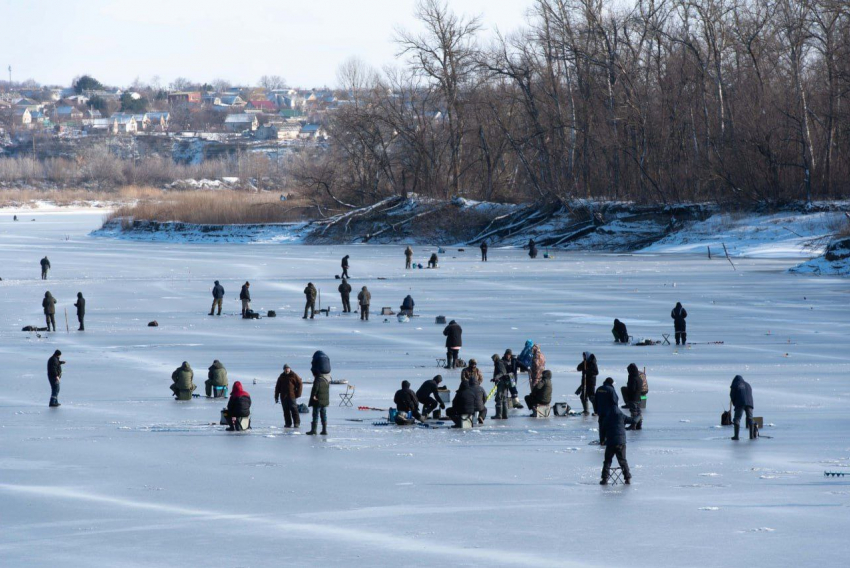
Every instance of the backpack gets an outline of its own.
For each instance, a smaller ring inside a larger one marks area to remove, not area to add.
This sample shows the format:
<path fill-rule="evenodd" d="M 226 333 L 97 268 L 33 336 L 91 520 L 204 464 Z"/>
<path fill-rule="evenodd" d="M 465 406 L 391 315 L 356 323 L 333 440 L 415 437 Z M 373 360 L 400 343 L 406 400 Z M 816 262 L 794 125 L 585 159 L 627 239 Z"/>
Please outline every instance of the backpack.
<path fill-rule="evenodd" d="M 254 311 L 249 309 L 250 310 L 246 310 L 245 315 L 244 313 L 243 319 L 259 319 L 260 316 L 259 313 L 255 312 Z"/>
<path fill-rule="evenodd" d="M 553 410 L 556 416 L 568 416 L 571 410 L 571 408 L 568 404 L 563 402 L 553 404 Z"/>
<path fill-rule="evenodd" d="M 731 411 L 723 411 L 721 415 L 721 426 L 731 426 L 732 424 L 732 415 Z"/>

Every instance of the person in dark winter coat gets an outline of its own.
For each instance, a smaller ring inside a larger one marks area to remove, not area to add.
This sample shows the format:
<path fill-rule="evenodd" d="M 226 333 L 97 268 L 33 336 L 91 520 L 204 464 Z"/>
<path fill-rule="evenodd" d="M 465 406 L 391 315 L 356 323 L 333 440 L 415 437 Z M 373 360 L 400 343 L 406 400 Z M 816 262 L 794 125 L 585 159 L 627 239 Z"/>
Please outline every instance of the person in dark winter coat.
<path fill-rule="evenodd" d="M 230 431 L 241 430 L 239 418 L 250 418 L 251 399 L 249 393 L 244 390 L 240 381 L 235 381 L 227 406 L 227 417 L 231 423 L 226 430 Z"/>
<path fill-rule="evenodd" d="M 634 362 L 627 366 L 628 377 L 626 386 L 620 388 L 623 400 L 630 412 L 631 416 L 635 421 L 633 427 L 635 429 L 641 429 L 642 427 L 640 402 L 643 389 L 643 382 L 640 371 Z"/>
<path fill-rule="evenodd" d="M 300 417 L 297 403 L 297 399 L 302 396 L 303 388 L 303 383 L 301 378 L 286 364 L 283 368 L 283 373 L 279 375 L 276 383 L 274 395 L 275 405 L 279 400 L 283 408 L 285 428 L 300 428 Z"/>
<path fill-rule="evenodd" d="M 582 362 L 578 364 L 577 371 L 582 372 L 582 380 L 575 394 L 580 396 L 583 408 L 583 415 L 589 415 L 588 407 L 589 409 L 588 401 L 592 401 L 596 388 L 596 379 L 599 373 L 597 362 L 595 355 L 588 352 L 584 352 Z"/>
<path fill-rule="evenodd" d="M 45 316 L 47 331 L 51 331 L 51 325 L 54 332 L 56 331 L 55 316 L 55 304 L 57 303 L 55 299 L 49 291 L 47 291 L 42 302 L 43 312 Z"/>
<path fill-rule="evenodd" d="M 483 375 L 477 365 L 477 361 L 474 359 L 470 359 L 466 368 L 463 369 L 461 373 L 461 382 L 467 382 L 471 384 L 478 385 L 483 384 Z"/>
<path fill-rule="evenodd" d="M 607 485 L 610 471 L 611 463 L 615 455 L 622 472 L 625 484 L 630 484 L 631 475 L 629 465 L 626 459 L 626 432 L 625 424 L 630 424 L 634 426 L 635 422 L 633 418 L 625 416 L 616 405 L 606 414 L 603 426 L 606 433 L 606 439 L 605 443 L 606 447 L 600 484 Z"/>
<path fill-rule="evenodd" d="M 505 364 L 507 370 L 511 377 L 510 390 L 511 399 L 510 404 L 514 409 L 521 409 L 525 407 L 518 401 L 517 378 L 517 374 L 519 370 L 518 358 L 514 357 L 511 349 L 506 349 L 502 359 Z"/>
<path fill-rule="evenodd" d="M 544 370 L 539 381 L 532 387 L 530 394 L 525 397 L 526 405 L 532 411 L 530 417 L 536 417 L 536 406 L 550 406 L 552 395 L 552 373 L 548 370 Z"/>
<path fill-rule="evenodd" d="M 463 416 L 473 416 L 476 410 L 476 400 L 475 391 L 469 387 L 468 383 L 462 382 L 452 402 L 451 406 L 447 411 L 447 415 L 453 420 L 455 427 L 460 428 Z"/>
<path fill-rule="evenodd" d="M 213 300 L 212 304 L 211 309 L 208 315 L 213 315 L 217 306 L 218 311 L 216 315 L 220 316 L 222 311 L 223 299 L 225 294 L 225 290 L 218 280 L 216 280 L 213 287 L 212 292 Z"/>
<path fill-rule="evenodd" d="M 315 304 L 317 296 L 317 290 L 311 281 L 304 290 L 306 301 L 305 307 L 304 314 L 302 319 L 307 319 L 309 310 L 310 315 L 310 319 L 313 319 L 315 314 Z"/>
<path fill-rule="evenodd" d="M 519 371 L 526 372 L 532 367 L 534 342 L 530 339 L 525 342 L 524 347 L 517 359 L 517 366 Z"/>
<path fill-rule="evenodd" d="M 432 254 L 429 259 L 428 264 L 428 268 L 437 268 L 438 264 L 438 257 L 437 253 L 432 253 Z"/>
<path fill-rule="evenodd" d="M 614 324 L 612 329 L 612 333 L 615 339 L 615 343 L 629 344 L 629 337 L 627 329 L 625 324 L 618 319 L 614 319 Z"/>
<path fill-rule="evenodd" d="M 77 301 L 74 305 L 76 309 L 79 326 L 78 331 L 85 331 L 84 321 L 86 310 L 86 301 L 83 296 L 82 292 L 78 292 L 77 297 Z"/>
<path fill-rule="evenodd" d="M 619 402 L 619 398 L 614 387 L 614 379 L 609 376 L 597 390 L 592 401 L 594 411 L 598 418 L 598 431 L 600 444 L 604 444 L 606 439 L 605 435 L 604 422 L 605 416 L 614 409 L 618 408 Z"/>
<path fill-rule="evenodd" d="M 240 293 L 241 306 L 242 316 L 245 318 L 246 312 L 250 310 L 250 304 L 251 300 L 250 291 L 250 283 L 246 281 L 242 287 Z"/>
<path fill-rule="evenodd" d="M 731 383 L 730 392 L 730 398 L 734 408 L 734 415 L 733 419 L 734 433 L 732 440 L 739 440 L 740 423 L 742 415 L 746 415 L 746 424 L 750 432 L 750 439 L 753 439 L 752 422 L 754 404 L 751 386 L 740 375 L 736 375 Z"/>
<path fill-rule="evenodd" d="M 495 397 L 496 409 L 494 419 L 508 419 L 508 400 L 510 397 L 510 389 L 512 381 L 512 377 L 508 370 L 504 360 L 500 358 L 497 354 L 493 354 L 492 359 L 494 364 L 493 377 L 490 381 L 496 383 L 496 393 Z"/>
<path fill-rule="evenodd" d="M 173 384 L 169 386 L 175 397 L 179 398 L 182 392 L 183 397 L 191 398 L 191 394 L 196 388 L 193 382 L 193 371 L 188 362 L 184 361 L 181 366 L 176 369 L 172 374 L 172 378 Z"/>
<path fill-rule="evenodd" d="M 351 313 L 350 298 L 351 286 L 344 277 L 338 289 L 341 296 L 342 305 L 343 313 Z"/>
<path fill-rule="evenodd" d="M 410 381 L 404 380 L 401 385 L 401 389 L 397 390 L 394 396 L 394 403 L 399 413 L 405 415 L 409 411 L 413 418 L 420 422 L 423 421 L 422 416 L 419 412 L 419 402 L 416 395 L 410 387 Z"/>
<path fill-rule="evenodd" d="M 349 255 L 345 255 L 342 259 L 341 263 L 342 273 L 342 277 L 345 278 L 350 278 L 349 273 L 348 275 L 349 261 Z"/>
<path fill-rule="evenodd" d="M 446 368 L 451 369 L 458 366 L 459 352 L 462 346 L 462 328 L 455 320 L 451 320 L 443 332 L 446 338 L 447 360 Z"/>
<path fill-rule="evenodd" d="M 481 256 L 482 261 L 485 262 L 487 261 L 488 244 L 486 240 L 480 244 Z"/>
<path fill-rule="evenodd" d="M 371 294 L 365 285 L 364 285 L 358 295 L 358 301 L 360 308 L 360 310 L 361 320 L 369 321 L 369 308 L 371 300 Z"/>
<path fill-rule="evenodd" d="M 414 311 L 415 303 L 411 295 L 407 295 L 404 299 L 400 308 L 400 313 L 408 316 L 412 316 Z"/>
<path fill-rule="evenodd" d="M 478 424 L 484 424 L 487 413 L 486 402 L 487 394 L 479 383 L 475 383 L 474 381 L 469 381 L 469 389 L 473 392 L 475 403 L 475 411 L 478 417 L 477 420 Z"/>
<path fill-rule="evenodd" d="M 442 409 L 445 409 L 445 404 L 442 400 L 439 391 L 439 386 L 442 381 L 441 375 L 436 375 L 434 378 L 424 381 L 416 392 L 417 400 L 421 402 L 423 406 L 422 413 L 426 416 L 430 415 L 438 406 Z"/>
<path fill-rule="evenodd" d="M 46 256 L 41 259 L 40 263 L 41 269 L 41 279 L 46 281 L 48 272 L 51 267 L 50 262 Z"/>
<path fill-rule="evenodd" d="M 327 408 L 329 405 L 329 394 L 331 375 L 330 376 L 331 368 L 329 357 L 321 351 L 316 351 L 313 356 L 311 366 L 311 371 L 313 375 L 313 383 L 310 395 L 308 406 L 313 407 L 311 429 L 306 435 L 316 435 L 319 418 L 321 418 L 322 426 L 321 435 L 327 435 Z"/>
<path fill-rule="evenodd" d="M 211 397 L 213 394 L 213 387 L 227 387 L 228 385 L 227 370 L 220 361 L 216 359 L 208 369 L 208 377 L 205 383 L 205 393 L 207 397 Z"/>
<path fill-rule="evenodd" d="M 680 345 L 685 345 L 687 337 L 686 326 L 687 311 L 683 307 L 681 303 L 678 302 L 671 312 L 671 317 L 674 321 L 674 328 L 676 345 Z"/>
<path fill-rule="evenodd" d="M 407 269 L 411 269 L 412 265 L 413 249 L 409 246 L 407 246 L 405 250 L 405 268 Z"/>
<path fill-rule="evenodd" d="M 58 402 L 58 397 L 60 390 L 60 380 L 62 376 L 62 366 L 66 363 L 60 359 L 62 354 L 60 350 L 56 350 L 53 355 L 49 358 L 47 365 L 47 372 L 49 383 L 51 387 L 51 396 L 49 402 L 49 407 L 57 407 L 62 405 Z"/>
<path fill-rule="evenodd" d="M 536 259 L 538 252 L 537 246 L 534 240 L 530 238 L 528 245 L 529 251 L 529 255 L 531 259 Z"/>

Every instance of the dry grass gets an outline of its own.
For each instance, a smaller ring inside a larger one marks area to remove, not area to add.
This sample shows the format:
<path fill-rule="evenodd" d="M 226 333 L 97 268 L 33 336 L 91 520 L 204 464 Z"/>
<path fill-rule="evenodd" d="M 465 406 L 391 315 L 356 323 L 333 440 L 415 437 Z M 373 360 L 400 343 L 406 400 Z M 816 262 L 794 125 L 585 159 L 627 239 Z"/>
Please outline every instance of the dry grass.
<path fill-rule="evenodd" d="M 221 191 L 192 191 L 170 192 L 148 199 L 143 199 L 134 204 L 118 207 L 108 219 L 123 218 L 128 225 L 133 219 L 164 222 L 173 221 L 197 224 L 221 225 L 226 224 L 256 224 L 300 221 L 306 218 L 310 208 L 305 200 L 293 199 L 281 202 L 277 193 L 253 193 L 225 190 Z"/>

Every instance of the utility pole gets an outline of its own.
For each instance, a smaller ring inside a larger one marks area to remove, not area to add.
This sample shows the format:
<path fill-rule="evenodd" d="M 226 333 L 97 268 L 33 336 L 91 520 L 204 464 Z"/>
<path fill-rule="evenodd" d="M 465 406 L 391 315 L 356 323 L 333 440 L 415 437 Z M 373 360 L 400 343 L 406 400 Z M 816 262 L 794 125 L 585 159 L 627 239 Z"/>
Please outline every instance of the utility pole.
<path fill-rule="evenodd" d="M 11 92 L 12 86 L 12 70 L 11 65 L 8 66 L 9 80 L 9 89 Z"/>

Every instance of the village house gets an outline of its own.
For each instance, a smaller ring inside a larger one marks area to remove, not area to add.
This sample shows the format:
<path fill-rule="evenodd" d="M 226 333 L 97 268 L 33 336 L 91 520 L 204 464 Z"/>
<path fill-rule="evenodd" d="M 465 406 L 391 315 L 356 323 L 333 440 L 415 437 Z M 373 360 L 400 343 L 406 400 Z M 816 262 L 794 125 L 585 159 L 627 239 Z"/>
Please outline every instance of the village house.
<path fill-rule="evenodd" d="M 112 134 L 134 134 L 138 131 L 139 127 L 134 115 L 119 113 L 115 113 L 109 118 L 112 122 Z"/>
<path fill-rule="evenodd" d="M 26 107 L 17 107 L 12 110 L 13 124 L 16 126 L 20 126 L 26 128 L 31 127 L 32 122 L 32 118 L 31 111 Z"/>
<path fill-rule="evenodd" d="M 255 131 L 259 125 L 256 115 L 241 113 L 239 114 L 231 114 L 226 117 L 224 125 L 227 130 L 233 132 L 242 132 L 246 130 Z"/>
<path fill-rule="evenodd" d="M 176 91 L 168 94 L 168 103 L 173 106 L 178 105 L 184 105 L 201 104 L 202 100 L 201 91 Z"/>
<path fill-rule="evenodd" d="M 326 134 L 323 128 L 320 124 L 304 124 L 300 129 L 298 138 L 304 140 L 321 140 L 326 138 Z"/>
<path fill-rule="evenodd" d="M 76 122 L 82 120 L 85 115 L 75 107 L 71 106 L 57 106 L 54 110 L 53 115 L 53 119 L 55 123 Z"/>
<path fill-rule="evenodd" d="M 277 111 L 277 107 L 274 102 L 267 100 L 251 100 L 246 107 L 246 111 L 249 110 L 273 113 Z"/>

